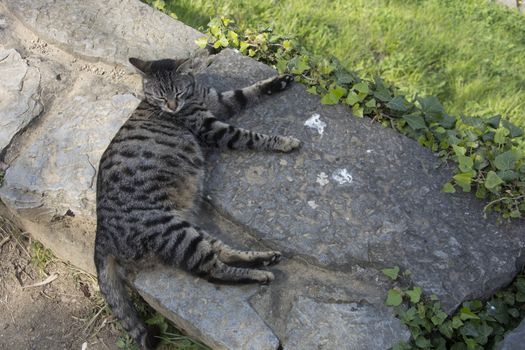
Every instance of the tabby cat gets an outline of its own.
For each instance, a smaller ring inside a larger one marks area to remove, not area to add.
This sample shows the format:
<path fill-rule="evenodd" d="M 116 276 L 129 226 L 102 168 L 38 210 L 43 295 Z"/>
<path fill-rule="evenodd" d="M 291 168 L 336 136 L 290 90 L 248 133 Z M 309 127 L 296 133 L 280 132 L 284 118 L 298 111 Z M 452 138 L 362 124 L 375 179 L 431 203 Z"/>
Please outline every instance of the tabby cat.
<path fill-rule="evenodd" d="M 110 307 L 125 329 L 143 349 L 154 349 L 157 344 L 156 330 L 147 328 L 140 319 L 126 291 L 130 271 L 148 261 L 181 268 L 211 280 L 220 281 L 270 283 L 274 277 L 270 271 L 238 266 L 266 266 L 278 262 L 281 255 L 276 251 L 239 251 L 212 237 L 198 226 L 195 217 L 203 186 L 204 164 L 202 146 L 236 149 L 250 149 L 289 152 L 299 147 L 300 141 L 294 137 L 270 136 L 231 126 L 223 121 L 264 97 L 286 89 L 294 78 L 290 75 L 283 75 L 264 80 L 243 89 L 223 92 L 198 84 L 189 70 L 190 60 L 172 60 L 144 61 L 131 57 L 129 62 L 142 72 L 145 98 L 109 144 L 100 161 L 97 182 L 97 227 L 94 257 L 101 291 Z"/>

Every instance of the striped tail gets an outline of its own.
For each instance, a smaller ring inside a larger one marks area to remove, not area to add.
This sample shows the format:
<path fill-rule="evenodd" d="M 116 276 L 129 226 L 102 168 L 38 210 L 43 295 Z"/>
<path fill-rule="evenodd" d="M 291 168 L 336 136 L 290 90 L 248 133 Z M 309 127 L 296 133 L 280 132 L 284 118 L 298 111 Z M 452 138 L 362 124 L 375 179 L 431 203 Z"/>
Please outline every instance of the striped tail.
<path fill-rule="evenodd" d="M 109 255 L 103 255 L 95 252 L 95 262 L 97 270 L 100 289 L 113 313 L 121 323 L 123 327 L 142 349 L 147 350 L 151 350 L 156 348 L 160 341 L 158 337 L 160 330 L 158 327 L 147 327 L 141 319 L 128 294 L 125 281 L 119 271 L 121 268 L 113 256 Z"/>

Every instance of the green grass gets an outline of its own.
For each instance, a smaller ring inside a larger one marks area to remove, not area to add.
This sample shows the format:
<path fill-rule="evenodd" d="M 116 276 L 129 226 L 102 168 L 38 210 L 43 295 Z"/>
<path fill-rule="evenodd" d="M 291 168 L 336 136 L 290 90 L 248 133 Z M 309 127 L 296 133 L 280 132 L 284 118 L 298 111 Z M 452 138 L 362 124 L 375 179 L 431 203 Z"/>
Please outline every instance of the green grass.
<path fill-rule="evenodd" d="M 240 26 L 260 26 L 269 23 L 277 33 L 298 37 L 305 46 L 317 54 L 338 57 L 346 68 L 366 77 L 378 75 L 393 83 L 408 95 L 435 95 L 443 102 L 448 113 L 487 116 L 499 114 L 525 128 L 525 17 L 515 11 L 480 0 L 290 0 L 286 1 L 258 0 L 235 1 L 231 0 L 166 0 L 164 5 L 167 12 L 174 12 L 180 20 L 196 28 L 205 26 L 211 16 L 224 15 L 235 19 Z"/>

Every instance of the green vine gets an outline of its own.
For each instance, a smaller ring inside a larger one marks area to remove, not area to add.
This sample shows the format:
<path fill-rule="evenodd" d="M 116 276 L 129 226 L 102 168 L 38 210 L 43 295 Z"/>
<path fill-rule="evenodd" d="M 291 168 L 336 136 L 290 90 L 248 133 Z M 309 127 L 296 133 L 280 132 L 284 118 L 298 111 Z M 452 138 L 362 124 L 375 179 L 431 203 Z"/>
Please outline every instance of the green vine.
<path fill-rule="evenodd" d="M 500 116 L 485 118 L 474 116 L 464 116 L 458 117 L 447 114 L 439 100 L 432 96 L 408 99 L 393 86 L 378 78 L 373 81 L 368 81 L 345 69 L 335 57 L 319 57 L 311 54 L 294 39 L 275 34 L 270 27 L 259 30 L 250 29 L 240 30 L 232 19 L 221 17 L 212 19 L 208 24 L 206 35 L 195 42 L 202 48 L 206 47 L 217 51 L 229 47 L 274 67 L 281 73 L 293 73 L 298 81 L 308 86 L 307 92 L 320 95 L 322 104 L 344 104 L 349 106 L 356 117 L 368 117 L 384 126 L 388 126 L 417 141 L 437 154 L 444 163 L 455 164 L 454 175 L 443 187 L 444 192 L 453 193 L 460 189 L 465 192 L 474 192 L 478 198 L 488 200 L 485 210 L 500 212 L 503 218 L 521 218 L 525 211 L 525 166 L 523 130 Z"/>
<path fill-rule="evenodd" d="M 514 329 L 525 316 L 525 276 L 522 271 L 511 285 L 504 289 L 499 291 L 488 301 L 473 300 L 464 302 L 453 315 L 449 316 L 444 312 L 436 295 L 424 296 L 420 287 L 403 287 L 399 284 L 388 291 L 386 305 L 392 307 L 397 317 L 409 328 L 411 335 L 409 342 L 395 345 L 393 350 L 429 349 L 472 350 L 495 349 L 507 331 Z M 398 280 L 399 274 L 399 267 L 389 268 L 382 272 L 394 281 Z"/>

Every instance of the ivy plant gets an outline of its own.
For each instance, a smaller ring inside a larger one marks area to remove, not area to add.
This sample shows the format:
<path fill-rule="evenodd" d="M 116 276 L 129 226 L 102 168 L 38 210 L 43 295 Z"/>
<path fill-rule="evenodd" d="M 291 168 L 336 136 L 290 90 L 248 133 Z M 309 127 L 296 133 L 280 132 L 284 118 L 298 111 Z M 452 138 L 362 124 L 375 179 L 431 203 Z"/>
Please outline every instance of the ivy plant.
<path fill-rule="evenodd" d="M 384 269 L 383 273 L 396 283 L 394 287 L 388 291 L 385 305 L 392 307 L 397 317 L 407 326 L 411 333 L 411 339 L 406 343 L 399 343 L 394 346 L 393 350 L 431 349 L 470 350 L 495 349 L 507 331 L 514 329 L 525 316 L 525 273 L 519 274 L 512 284 L 506 288 L 497 292 L 488 301 L 474 300 L 463 302 L 453 315 L 448 315 L 442 308 L 436 295 L 426 296 L 422 294 L 422 288 L 415 286 L 407 287 L 398 281 L 399 267 Z"/>

